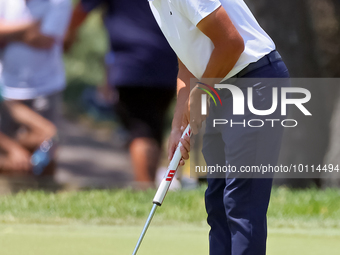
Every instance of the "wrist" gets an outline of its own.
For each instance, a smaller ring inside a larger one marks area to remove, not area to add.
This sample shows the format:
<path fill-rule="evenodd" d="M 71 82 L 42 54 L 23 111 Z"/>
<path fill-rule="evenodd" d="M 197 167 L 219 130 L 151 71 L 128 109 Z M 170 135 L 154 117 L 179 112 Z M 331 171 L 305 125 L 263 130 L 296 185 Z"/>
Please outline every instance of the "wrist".
<path fill-rule="evenodd" d="M 202 82 L 198 81 L 200 82 L 196 82 L 196 86 L 195 87 L 203 89 L 208 89 L 212 87 L 212 86 L 209 85 L 209 84 Z"/>
<path fill-rule="evenodd" d="M 173 121 L 172 125 L 171 132 L 174 132 L 181 131 L 181 125 L 182 127 L 181 123 L 174 123 Z"/>
<path fill-rule="evenodd" d="M 191 98 L 195 97 L 200 96 L 203 94 L 208 94 L 209 89 L 208 86 L 203 85 L 203 83 L 201 83 L 197 82 L 193 90 L 192 90 L 189 98 L 193 99 Z"/>

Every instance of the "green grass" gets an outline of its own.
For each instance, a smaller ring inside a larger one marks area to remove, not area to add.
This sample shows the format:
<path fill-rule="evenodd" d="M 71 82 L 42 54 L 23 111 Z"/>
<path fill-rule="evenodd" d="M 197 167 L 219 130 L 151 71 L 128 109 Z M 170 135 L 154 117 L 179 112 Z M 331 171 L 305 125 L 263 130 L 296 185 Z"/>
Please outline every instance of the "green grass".
<path fill-rule="evenodd" d="M 269 223 L 272 223 L 272 226 L 279 227 L 327 227 L 336 228 L 340 227 L 340 189 L 332 189 L 320 190 L 316 189 L 292 190 L 285 188 L 278 188 L 273 189 L 272 196 L 268 213 Z"/>
<path fill-rule="evenodd" d="M 131 254 L 141 231 L 141 226 L 111 226 L 81 225 L 64 226 L 38 225 L 26 225 L 0 224 L 0 239 L 1 255 L 77 255 L 116 255 Z M 208 227 L 192 226 L 156 226 L 152 225 L 149 229 L 137 255 L 183 255 L 193 254 L 198 255 L 204 255 L 208 254 Z M 270 229 L 268 240 L 268 255 L 321 255 L 325 254 L 330 255 L 334 255 L 339 254 L 340 244 L 338 241 L 340 237 L 340 231 L 326 232 L 322 230 L 304 231 L 293 231 L 290 229 Z"/>
<path fill-rule="evenodd" d="M 93 190 L 91 191 L 56 193 L 46 193 L 42 191 L 32 191 L 4 197 L 0 197 L 0 222 L 6 223 L 10 222 L 15 223 L 54 223 L 52 224 L 75 222 L 103 224 L 134 224 L 140 220 L 144 221 L 149 213 L 152 206 L 152 199 L 155 193 L 154 189 L 145 192 L 128 190 Z M 169 192 L 164 205 L 158 210 L 155 222 L 162 223 L 167 223 L 175 221 L 193 223 L 199 223 L 204 221 L 205 217 L 203 194 L 203 189 L 192 191 Z"/>
<path fill-rule="evenodd" d="M 31 191 L 0 197 L 0 223 L 20 223 L 29 224 L 33 223 L 56 224 L 77 223 L 123 225 L 132 225 L 144 222 L 150 211 L 152 205 L 151 201 L 155 193 L 154 190 L 143 191 L 124 190 L 96 190 L 76 192 L 48 193 L 41 191 Z M 274 188 L 272 194 L 268 215 L 269 227 L 288 227 L 295 228 L 299 227 L 308 228 L 316 227 L 327 228 L 340 228 L 340 190 L 336 189 L 319 190 L 315 189 L 301 190 L 292 190 L 284 188 Z M 196 190 L 186 191 L 169 192 L 162 207 L 158 209 L 152 224 L 163 225 L 178 223 L 184 223 L 204 226 L 206 221 L 206 214 L 204 206 L 204 187 Z"/>
<path fill-rule="evenodd" d="M 17 194 L 0 197 L 0 239 L 1 255 L 92 255 L 131 254 L 151 207 L 151 203 L 155 190 L 140 192 L 129 190 L 92 190 L 77 192 L 47 193 L 40 191 L 21 192 Z M 268 249 L 267 255 L 324 255 L 334 255 L 339 254 L 340 246 L 340 191 L 336 189 L 319 190 L 315 189 L 303 190 L 293 190 L 282 188 L 274 188 L 268 214 L 269 222 Z M 204 187 L 197 190 L 169 192 L 162 207 L 158 209 L 141 247 L 138 255 L 202 254 L 208 254 L 208 234 L 209 228 L 205 222 L 206 216 L 204 208 Z"/>

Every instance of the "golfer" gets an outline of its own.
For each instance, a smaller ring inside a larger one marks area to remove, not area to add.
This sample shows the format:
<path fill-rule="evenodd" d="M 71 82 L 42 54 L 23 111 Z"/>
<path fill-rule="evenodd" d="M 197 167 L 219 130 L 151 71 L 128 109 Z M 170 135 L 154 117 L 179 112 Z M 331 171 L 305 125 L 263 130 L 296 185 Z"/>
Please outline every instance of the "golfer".
<path fill-rule="evenodd" d="M 288 71 L 272 40 L 259 25 L 243 0 L 154 0 L 149 2 L 153 13 L 162 31 L 178 57 L 179 67 L 177 86 L 177 100 L 169 143 L 169 158 L 171 158 L 179 141 L 184 145 L 181 149 L 183 159 L 189 159 L 190 142 L 189 138 L 181 139 L 182 127 L 189 123 L 189 112 L 193 132 L 197 133 L 206 116 L 201 114 L 200 99 L 204 89 L 217 83 L 235 84 L 246 94 L 244 87 L 252 87 L 254 92 L 252 96 L 255 109 L 270 109 L 272 101 L 272 87 L 288 86 L 285 82 L 269 82 L 267 78 L 281 79 L 290 77 Z M 209 238 L 211 255 L 265 255 L 267 232 L 266 216 L 272 184 L 272 178 L 238 178 L 225 174 L 223 178 L 208 178 L 208 187 L 206 193 L 206 208 L 208 215 L 208 223 L 211 227 Z M 246 109 L 243 116 L 234 116 L 232 110 L 232 96 L 224 90 L 219 92 L 224 106 L 211 104 L 207 118 L 203 144 L 203 152 L 207 165 L 232 165 L 238 168 L 243 165 L 251 166 L 263 163 L 276 165 L 282 133 L 282 128 L 265 127 L 256 129 L 241 125 L 233 129 L 223 124 L 213 128 L 211 119 L 215 116 L 225 119 L 234 118 L 239 123 L 252 118 L 260 118 Z M 190 78 L 195 78 L 200 82 L 190 91 Z M 276 110 L 271 117 L 279 118 Z M 244 81 L 255 80 L 260 82 L 253 83 Z"/>

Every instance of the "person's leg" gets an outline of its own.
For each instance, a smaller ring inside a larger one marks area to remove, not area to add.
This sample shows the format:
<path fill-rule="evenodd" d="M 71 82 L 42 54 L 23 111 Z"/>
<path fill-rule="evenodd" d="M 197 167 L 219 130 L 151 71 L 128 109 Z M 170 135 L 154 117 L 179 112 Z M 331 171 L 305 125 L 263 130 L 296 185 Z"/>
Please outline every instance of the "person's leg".
<path fill-rule="evenodd" d="M 211 228 L 209 234 L 209 255 L 231 255 L 231 234 L 226 216 L 225 207 L 223 202 L 225 186 L 226 188 L 225 179 L 221 176 L 216 176 L 208 173 L 207 175 L 208 187 L 205 193 L 205 205 L 208 216 L 207 221 Z M 208 166 L 214 166 L 217 164 L 221 166 L 225 166 L 225 154 L 224 150 L 225 146 L 220 133 L 210 125 L 212 116 L 214 116 L 214 109 L 212 109 L 208 117 L 207 124 L 203 140 L 203 147 L 202 152 L 207 165 Z"/>
<path fill-rule="evenodd" d="M 159 160 L 162 145 L 163 125 L 167 110 L 174 96 L 174 90 L 170 89 L 139 87 L 125 87 L 123 88 L 118 88 L 119 98 L 119 102 L 116 106 L 117 114 L 121 117 L 123 125 L 126 127 L 129 132 L 131 137 L 131 141 L 129 145 L 129 149 L 131 156 L 134 172 L 136 182 L 140 183 L 142 189 L 154 185 L 155 176 Z"/>
<path fill-rule="evenodd" d="M 227 180 L 227 184 L 224 193 L 224 204 L 231 236 L 231 240 L 232 255 L 266 255 L 267 225 L 266 214 L 268 206 L 270 195 L 272 179 L 233 178 Z"/>
<path fill-rule="evenodd" d="M 229 228 L 231 232 L 232 240 L 232 255 L 266 255 L 266 249 L 267 227 L 266 215 L 269 202 L 272 183 L 272 179 L 270 175 L 265 179 L 261 179 L 259 175 L 247 175 L 242 174 L 233 176 L 229 174 L 226 180 L 226 185 L 224 193 L 224 204 Z M 220 128 L 225 146 L 225 151 L 226 165 L 235 166 L 238 171 L 243 166 L 276 165 L 280 148 L 283 129 L 279 124 L 274 127 L 267 123 L 262 127 L 258 128 L 254 128 L 247 126 L 237 125 Z M 253 83 L 253 99 L 254 107 L 259 110 L 270 109 L 272 102 L 272 88 L 275 87 L 287 86 L 287 82 L 280 82 L 273 80 L 253 80 L 243 81 L 248 85 L 243 90 L 245 95 L 249 84 Z M 239 123 L 253 119 L 280 119 L 280 114 L 279 110 L 275 111 L 271 116 L 257 116 L 253 114 L 247 108 L 244 116 L 238 116 L 232 115 L 227 111 L 223 113 L 225 117 Z M 253 77 L 271 77 L 280 76 L 280 71 L 270 65 L 253 73 Z M 223 103 L 224 107 L 228 108 L 228 104 Z"/>
<path fill-rule="evenodd" d="M 159 161 L 160 152 L 160 148 L 157 142 L 153 138 L 139 137 L 141 138 L 136 138 L 131 141 L 129 148 L 130 153 L 132 161 L 135 178 L 135 181 L 143 185 L 142 183 L 148 186 L 153 186 L 156 171 Z"/>
<path fill-rule="evenodd" d="M 58 126 L 60 122 L 61 117 L 62 99 L 62 92 L 58 92 L 44 97 L 39 97 L 35 99 L 24 101 L 25 104 L 42 117 L 47 121 L 40 121 L 36 127 L 31 125 L 26 128 L 26 132 L 21 133 L 18 137 L 19 141 L 31 150 L 32 152 L 38 149 L 43 142 L 50 139 L 54 138 L 57 134 L 58 130 Z M 53 177 L 55 173 L 57 165 L 55 156 L 58 147 L 57 140 L 58 139 L 54 139 L 52 147 L 49 152 L 51 157 L 50 163 L 45 167 L 41 175 Z"/>
<path fill-rule="evenodd" d="M 231 247 L 232 249 L 231 240 L 231 233 L 229 227 L 223 202 L 224 191 L 225 187 L 225 180 L 218 178 L 208 178 L 208 187 L 205 194 L 205 198 L 206 210 L 208 215 L 207 220 L 208 223 L 211 228 L 209 232 L 209 255 L 231 255 Z"/>
<path fill-rule="evenodd" d="M 17 121 L 21 124 L 22 128 L 22 132 L 18 132 L 16 136 L 19 142 L 24 146 L 32 151 L 36 150 L 44 141 L 51 138 L 56 135 L 57 129 L 57 125 L 59 124 L 61 113 L 60 114 L 61 109 L 62 97 L 61 93 L 57 93 L 49 96 L 36 98 L 36 99 L 20 101 L 23 104 L 28 107 L 37 114 L 39 114 L 41 117 L 34 122 L 30 122 L 30 118 L 25 119 L 25 113 L 24 109 L 18 108 L 15 115 Z M 54 148 L 57 146 L 55 144 Z"/>
<path fill-rule="evenodd" d="M 57 131 L 55 135 L 58 136 L 58 132 L 62 116 L 62 101 L 63 99 L 62 92 L 58 92 L 47 97 L 48 103 L 47 107 L 39 111 L 39 108 L 37 104 L 35 107 L 37 112 L 39 113 L 48 120 L 52 122 L 55 126 Z M 57 157 L 56 159 L 57 151 L 59 146 L 58 139 L 54 139 L 53 144 L 53 146 L 51 150 L 52 157 L 50 162 L 46 167 L 43 173 L 41 174 L 44 176 L 54 176 L 57 168 Z"/>
<path fill-rule="evenodd" d="M 0 131 L 9 137 L 14 138 L 16 137 L 17 132 L 20 127 L 20 124 L 15 121 L 12 116 L 10 112 L 9 106 L 6 102 L 2 102 L 0 109 Z"/>
<path fill-rule="evenodd" d="M 5 117 L 6 123 L 4 130 L 8 135 L 10 135 L 14 142 L 23 149 L 29 151 L 30 156 L 36 148 L 37 149 L 44 140 L 52 138 L 56 134 L 56 129 L 54 125 L 49 121 L 40 115 L 35 112 L 30 108 L 19 101 L 6 101 L 5 105 L 7 116 L 3 113 L 3 117 Z"/>
<path fill-rule="evenodd" d="M 265 255 L 266 247 L 267 228 L 266 223 L 266 214 L 269 201 L 272 182 L 271 178 L 264 179 L 258 178 L 260 176 L 244 175 L 236 172 L 236 175 L 228 174 L 229 177 L 225 179 L 225 185 L 223 201 L 227 219 L 231 235 L 231 243 L 232 255 Z M 264 128 L 253 129 L 241 126 L 242 127 L 226 128 L 222 131 L 222 137 L 225 147 L 225 164 L 235 167 L 239 171 L 242 166 L 257 166 L 270 164 L 275 166 L 278 155 L 278 148 L 280 145 L 280 130 L 262 127 Z M 238 118 L 234 116 L 233 119 L 237 122 L 242 122 L 244 116 Z M 244 118 L 248 119 L 249 115 Z"/>
<path fill-rule="evenodd" d="M 10 155 L 10 151 L 12 151 L 13 145 L 6 143 L 7 148 L 0 148 L 0 174 L 15 174 L 22 173 L 24 169 L 23 170 L 22 164 L 18 163 L 21 161 L 28 161 L 30 156 L 30 152 L 26 150 L 26 153 L 18 153 L 22 155 L 26 154 L 26 160 L 17 161 L 17 152 L 11 153 L 13 156 Z M 2 136 L 7 138 L 13 140 L 13 142 L 17 144 L 19 149 L 21 148 L 25 150 L 23 147 L 14 140 L 16 133 L 20 126 L 12 117 L 8 108 L 8 105 L 3 101 L 0 106 L 0 131 Z M 20 157 L 25 158 L 24 155 Z M 4 140 L 3 138 L 0 139 Z"/>

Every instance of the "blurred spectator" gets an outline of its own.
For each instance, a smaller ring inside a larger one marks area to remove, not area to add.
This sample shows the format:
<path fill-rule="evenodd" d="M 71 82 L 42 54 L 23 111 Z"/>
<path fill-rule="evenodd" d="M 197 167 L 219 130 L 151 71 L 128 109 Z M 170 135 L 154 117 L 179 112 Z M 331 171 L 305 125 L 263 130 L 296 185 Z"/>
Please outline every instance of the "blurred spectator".
<path fill-rule="evenodd" d="M 0 58 L 3 68 L 1 76 L 3 81 L 2 89 L 3 97 L 7 100 L 18 100 L 53 123 L 57 123 L 61 106 L 61 93 L 66 84 L 62 55 L 62 48 L 63 38 L 68 25 L 72 7 L 71 0 L 0 0 L 0 39 L 2 47 Z M 44 126 L 46 120 L 33 114 L 22 105 L 14 102 L 8 102 L 11 106 L 8 111 L 12 113 L 2 115 L 1 131 L 10 137 L 19 139 L 21 144 L 24 144 L 26 148 L 33 150 L 37 148 L 42 141 Z M 54 171 L 53 166 L 55 162 L 51 162 L 51 175 Z M 20 132 L 24 125 L 26 132 Z M 31 121 L 36 119 L 35 124 Z"/>
<path fill-rule="evenodd" d="M 117 102 L 118 98 L 118 94 L 109 84 L 109 78 L 108 80 L 109 72 L 109 68 L 106 68 L 112 64 L 113 64 L 114 58 L 114 53 L 108 52 L 105 56 L 104 62 L 105 68 L 105 78 L 103 83 L 85 89 L 82 93 L 82 97 L 83 107 L 87 112 L 87 114 L 94 118 L 94 119 L 99 121 L 102 120 L 117 120 L 115 113 L 112 109 Z M 66 41 L 65 46 L 66 50 L 69 45 Z"/>
<path fill-rule="evenodd" d="M 26 106 L 16 101 L 11 101 L 3 102 L 0 93 L 0 99 L 1 117 L 6 116 L 5 119 L 11 119 L 25 128 L 25 132 L 20 132 L 13 138 L 6 135 L 0 132 L 0 173 L 13 174 L 20 172 L 27 172 L 32 169 L 32 165 L 31 160 L 33 153 L 44 141 L 52 139 L 56 134 L 56 128 L 52 123 L 30 109 Z M 4 118 L 3 117 L 0 121 L 1 124 Z"/>
<path fill-rule="evenodd" d="M 66 41 L 68 48 L 76 36 L 76 31 L 91 10 L 103 4 L 107 11 L 104 20 L 110 39 L 110 50 L 114 55 L 114 61 L 108 67 L 109 84 L 115 88 L 119 96 L 118 102 L 115 106 L 116 111 L 130 135 L 129 148 L 134 169 L 135 179 L 143 188 L 154 185 L 155 175 L 160 156 L 163 132 L 163 124 L 167 110 L 175 94 L 177 71 L 177 59 L 161 32 L 151 12 L 147 1 L 135 0 L 83 0 L 75 8 L 73 16 Z"/>

